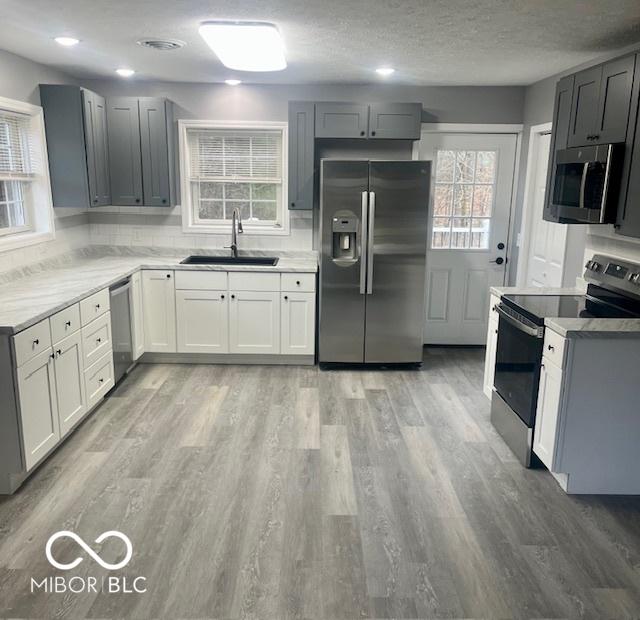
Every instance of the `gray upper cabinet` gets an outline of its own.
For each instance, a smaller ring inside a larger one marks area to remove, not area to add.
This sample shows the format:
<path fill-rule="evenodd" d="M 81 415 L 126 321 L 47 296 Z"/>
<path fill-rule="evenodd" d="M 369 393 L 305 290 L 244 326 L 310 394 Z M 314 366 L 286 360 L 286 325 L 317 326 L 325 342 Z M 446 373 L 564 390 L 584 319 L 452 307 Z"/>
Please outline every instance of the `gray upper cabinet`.
<path fill-rule="evenodd" d="M 313 209 L 314 173 L 314 142 L 315 106 L 313 102 L 290 102 L 289 107 L 288 136 L 289 145 L 288 156 L 288 200 L 290 209 Z"/>
<path fill-rule="evenodd" d="M 544 219 L 548 221 L 557 222 L 558 217 L 552 205 L 551 194 L 553 188 L 556 157 L 556 151 L 567 148 L 571 122 L 572 101 L 575 78 L 573 74 L 558 81 L 555 95 L 551 141 L 545 200 Z"/>
<path fill-rule="evenodd" d="M 142 166 L 140 140 L 140 127 L 138 105 L 138 99 L 127 97 L 107 98 L 107 116 L 110 172 L 112 205 L 139 205 L 143 204 Z"/>
<path fill-rule="evenodd" d="M 143 183 L 144 195 L 144 204 L 148 206 L 165 206 L 173 204 L 173 159 L 170 153 L 170 145 L 173 141 L 173 106 L 171 102 L 160 98 L 140 98 L 139 104 Z"/>
<path fill-rule="evenodd" d="M 69 85 L 40 85 L 41 102 L 44 112 L 52 193 L 54 206 L 81 208 L 111 204 L 105 102 L 102 97 L 86 89 Z"/>
<path fill-rule="evenodd" d="M 416 140 L 420 139 L 422 106 L 418 103 L 374 103 L 369 106 L 369 115 L 368 134 L 370 138 Z"/>
<path fill-rule="evenodd" d="M 369 108 L 368 104 L 323 102 L 315 104 L 315 138 L 359 138 L 366 139 L 368 135 Z"/>
<path fill-rule="evenodd" d="M 114 205 L 142 206 L 173 206 L 175 202 L 175 179 L 174 166 L 173 103 L 162 98 L 116 97 L 107 100 L 111 185 Z"/>
<path fill-rule="evenodd" d="M 626 140 L 632 94 L 635 56 L 626 56 L 580 72 L 575 75 L 570 131 L 568 145 L 574 147 L 596 144 L 622 142 Z"/>

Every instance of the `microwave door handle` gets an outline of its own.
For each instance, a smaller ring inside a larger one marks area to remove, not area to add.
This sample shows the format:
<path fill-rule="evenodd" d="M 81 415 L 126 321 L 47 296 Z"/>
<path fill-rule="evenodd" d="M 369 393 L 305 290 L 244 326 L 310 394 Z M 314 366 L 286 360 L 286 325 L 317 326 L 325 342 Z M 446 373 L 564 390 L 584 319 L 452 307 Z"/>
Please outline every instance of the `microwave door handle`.
<path fill-rule="evenodd" d="M 361 231 L 360 254 L 360 274 L 359 291 L 362 296 L 366 293 L 366 264 L 368 229 L 368 192 L 363 190 L 361 198 Z"/>
<path fill-rule="evenodd" d="M 600 208 L 600 223 L 604 223 L 606 218 L 606 206 L 608 196 L 610 176 L 611 167 L 612 149 L 612 145 L 609 145 L 607 152 L 607 161 L 606 165 L 603 189 L 602 198 Z"/>
<path fill-rule="evenodd" d="M 588 173 L 589 166 L 589 162 L 584 162 L 583 168 L 580 187 L 579 206 L 583 210 L 585 207 L 585 191 Z"/>

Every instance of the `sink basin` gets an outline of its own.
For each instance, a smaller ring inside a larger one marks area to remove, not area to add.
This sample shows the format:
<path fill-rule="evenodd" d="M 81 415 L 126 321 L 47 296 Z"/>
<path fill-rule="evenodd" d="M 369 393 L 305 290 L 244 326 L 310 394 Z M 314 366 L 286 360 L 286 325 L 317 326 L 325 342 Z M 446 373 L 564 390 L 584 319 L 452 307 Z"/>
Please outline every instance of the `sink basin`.
<path fill-rule="evenodd" d="M 180 264 L 205 265 L 214 265 L 218 264 L 223 265 L 245 265 L 268 266 L 275 266 L 278 262 L 278 257 L 257 257 L 243 256 L 239 257 L 227 256 L 217 256 L 193 255 L 182 260 Z"/>

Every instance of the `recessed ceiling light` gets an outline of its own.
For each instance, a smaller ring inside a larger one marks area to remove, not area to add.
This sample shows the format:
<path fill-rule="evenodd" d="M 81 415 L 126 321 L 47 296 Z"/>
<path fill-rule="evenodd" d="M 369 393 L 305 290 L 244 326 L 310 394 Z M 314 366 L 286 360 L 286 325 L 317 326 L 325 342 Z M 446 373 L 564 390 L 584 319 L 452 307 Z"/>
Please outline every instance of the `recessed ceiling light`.
<path fill-rule="evenodd" d="M 284 45 L 277 27 L 271 23 L 261 22 L 205 22 L 200 25 L 199 32 L 207 44 L 215 53 L 224 66 L 233 70 L 246 71 L 277 71 L 285 69 L 287 65 L 284 55 Z"/>
<path fill-rule="evenodd" d="M 131 69 L 125 68 L 120 68 L 116 70 L 116 73 L 122 77 L 126 77 L 124 78 L 130 77 L 135 74 L 135 71 Z"/>
<path fill-rule="evenodd" d="M 75 46 L 79 43 L 78 39 L 72 37 L 60 36 L 61 37 L 56 37 L 54 40 L 60 45 L 67 47 Z"/>
<path fill-rule="evenodd" d="M 396 70 L 390 67 L 381 67 L 376 69 L 376 73 L 377 73 L 382 76 L 388 76 L 394 73 L 395 71 Z"/>
<path fill-rule="evenodd" d="M 235 79 L 228 79 L 224 82 L 228 85 L 232 86 L 236 86 L 242 83 L 241 80 Z"/>

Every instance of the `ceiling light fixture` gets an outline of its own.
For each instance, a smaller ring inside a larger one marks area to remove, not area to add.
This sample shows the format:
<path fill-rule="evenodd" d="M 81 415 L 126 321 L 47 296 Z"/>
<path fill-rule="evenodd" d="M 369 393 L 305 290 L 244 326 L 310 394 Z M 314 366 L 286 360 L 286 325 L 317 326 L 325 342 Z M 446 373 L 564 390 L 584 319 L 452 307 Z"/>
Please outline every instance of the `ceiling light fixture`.
<path fill-rule="evenodd" d="M 376 69 L 376 73 L 377 73 L 382 76 L 386 77 L 392 75 L 395 71 L 396 70 L 390 67 L 381 67 Z"/>
<path fill-rule="evenodd" d="M 59 36 L 54 39 L 59 45 L 67 47 L 71 47 L 76 45 L 80 42 L 78 39 L 71 37 L 63 36 Z"/>
<path fill-rule="evenodd" d="M 267 71 L 279 71 L 285 69 L 287 65 L 284 55 L 284 45 L 278 29 L 274 24 L 263 22 L 241 22 L 216 21 L 202 23 L 199 29 L 200 34 L 207 44 L 217 56 L 224 66 L 233 70 L 262 72 Z"/>
<path fill-rule="evenodd" d="M 227 79 L 224 83 L 230 86 L 236 86 L 241 84 L 242 83 L 241 80 L 237 79 Z"/>
<path fill-rule="evenodd" d="M 116 70 L 116 73 L 122 77 L 128 78 L 135 74 L 135 71 L 131 69 L 125 68 L 120 68 Z"/>

